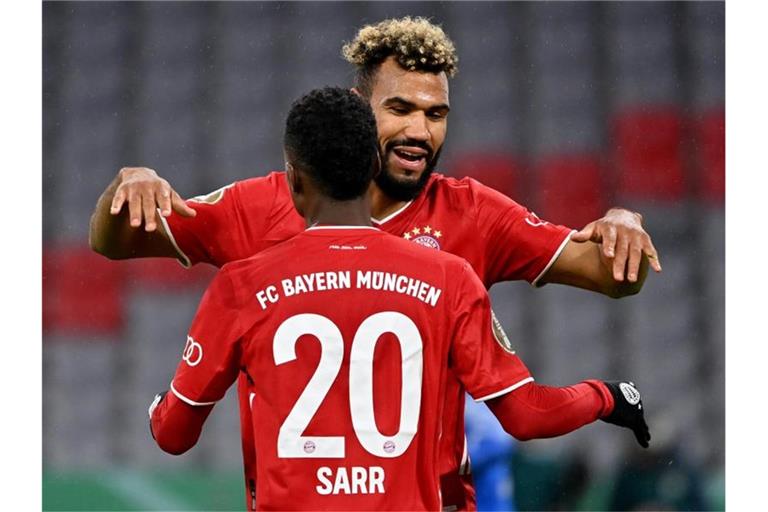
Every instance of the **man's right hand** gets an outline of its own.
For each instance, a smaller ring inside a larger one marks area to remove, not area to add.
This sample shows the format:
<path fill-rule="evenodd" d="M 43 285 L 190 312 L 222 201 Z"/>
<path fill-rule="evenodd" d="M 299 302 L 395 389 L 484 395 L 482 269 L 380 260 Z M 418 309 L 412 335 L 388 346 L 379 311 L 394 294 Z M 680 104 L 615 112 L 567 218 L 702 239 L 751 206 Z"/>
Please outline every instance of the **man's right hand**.
<path fill-rule="evenodd" d="M 145 231 L 150 232 L 157 230 L 157 208 L 163 217 L 169 217 L 173 211 L 185 217 L 192 217 L 196 215 L 196 211 L 188 206 L 166 180 L 158 176 L 154 170 L 146 167 L 125 167 L 120 170 L 118 176 L 120 181 L 113 198 L 110 209 L 111 215 L 118 215 L 127 202 L 130 226 L 137 229 L 144 221 Z"/>

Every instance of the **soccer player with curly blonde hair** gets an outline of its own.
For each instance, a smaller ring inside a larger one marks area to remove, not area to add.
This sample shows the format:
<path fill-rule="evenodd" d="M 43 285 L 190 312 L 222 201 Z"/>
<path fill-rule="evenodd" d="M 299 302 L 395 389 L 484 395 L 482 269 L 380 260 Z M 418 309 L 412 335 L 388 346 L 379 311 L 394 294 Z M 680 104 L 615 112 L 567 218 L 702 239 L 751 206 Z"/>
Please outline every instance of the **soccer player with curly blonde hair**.
<path fill-rule="evenodd" d="M 369 101 L 376 119 L 381 168 L 369 190 L 372 222 L 376 228 L 436 250 L 451 252 L 466 259 L 486 287 L 502 281 L 525 280 L 534 285 L 558 283 L 591 290 L 616 298 L 637 293 L 645 281 L 649 262 L 657 272 L 661 270 L 657 254 L 638 214 L 616 207 L 578 231 L 543 221 L 518 203 L 470 178 L 457 179 L 434 172 L 447 132 L 449 110 L 449 80 L 457 71 L 458 58 L 453 44 L 441 27 L 423 18 L 404 17 L 364 26 L 342 51 L 345 58 L 356 67 L 355 90 Z M 147 167 L 122 168 L 100 198 L 91 220 L 90 243 L 94 250 L 113 259 L 156 256 L 176 258 L 186 266 L 203 261 L 220 267 L 231 261 L 247 258 L 305 230 L 305 220 L 295 211 L 283 171 L 237 182 L 208 195 L 183 201 L 165 180 Z M 456 378 L 448 381 L 440 442 L 441 488 L 444 507 L 469 510 L 475 507 L 464 434 L 464 391 Z M 239 382 L 242 425 L 252 425 L 249 400 L 255 376 L 241 375 Z M 243 441 L 246 481 L 254 489 L 256 453 L 246 427 Z M 511 352 L 514 345 L 495 322 L 498 343 Z M 527 393 L 528 385 L 504 392 Z M 256 507 L 255 499 L 248 499 L 249 508 Z"/>
<path fill-rule="evenodd" d="M 388 19 L 376 25 L 367 25 L 360 30 L 354 40 L 344 45 L 341 53 L 347 61 L 358 68 L 356 88 L 366 97 L 370 97 L 373 86 L 373 79 L 378 66 L 388 58 L 393 57 L 399 66 L 408 71 L 422 71 L 436 74 L 443 72 L 449 77 L 453 77 L 457 72 L 458 57 L 453 43 L 441 28 L 420 17 L 414 18 L 407 17 L 400 19 Z"/>

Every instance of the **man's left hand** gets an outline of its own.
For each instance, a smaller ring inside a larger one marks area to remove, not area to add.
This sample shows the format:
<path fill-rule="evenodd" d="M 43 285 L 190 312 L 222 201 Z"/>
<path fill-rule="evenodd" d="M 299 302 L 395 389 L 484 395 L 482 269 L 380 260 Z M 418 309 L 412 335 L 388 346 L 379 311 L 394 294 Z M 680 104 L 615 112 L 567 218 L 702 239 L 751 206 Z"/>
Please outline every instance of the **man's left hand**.
<path fill-rule="evenodd" d="M 611 413 L 605 417 L 601 418 L 605 422 L 630 429 L 632 430 L 639 444 L 644 448 L 648 448 L 651 437 L 649 428 L 645 420 L 642 399 L 639 391 L 633 382 L 625 381 L 604 381 L 603 384 L 607 387 L 614 399 L 614 407 Z"/>
<path fill-rule="evenodd" d="M 571 240 L 578 243 L 590 241 L 601 244 L 601 253 L 607 265 L 611 267 L 614 280 L 618 282 L 623 282 L 625 278 L 630 282 L 637 282 L 642 255 L 648 258 L 650 266 L 658 273 L 662 270 L 657 252 L 648 234 L 642 227 L 642 215 L 620 208 L 611 208 L 604 217 L 588 224 L 578 232 L 571 235 Z"/>

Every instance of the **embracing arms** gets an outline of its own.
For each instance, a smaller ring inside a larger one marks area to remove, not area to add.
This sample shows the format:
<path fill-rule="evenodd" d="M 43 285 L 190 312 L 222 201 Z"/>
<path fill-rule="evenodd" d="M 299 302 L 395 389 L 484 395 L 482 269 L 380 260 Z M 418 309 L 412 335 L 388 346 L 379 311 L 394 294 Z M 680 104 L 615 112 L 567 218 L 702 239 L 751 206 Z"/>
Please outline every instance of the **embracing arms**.
<path fill-rule="evenodd" d="M 153 170 L 145 167 L 126 167 L 121 170 L 99 199 L 90 221 L 89 240 L 93 250 L 111 259 L 123 259 L 143 257 L 166 257 L 184 259 L 165 227 L 165 217 L 178 214 L 176 227 L 183 218 L 193 218 L 199 213 L 183 201 L 170 185 Z M 619 208 L 611 208 L 602 218 L 590 223 L 571 237 L 557 257 L 538 282 L 570 285 L 598 292 L 614 298 L 635 294 L 642 288 L 649 266 L 657 272 L 661 270 L 658 254 L 643 226 L 640 214 Z M 199 246 L 196 260 L 222 264 L 231 258 L 234 248 L 230 247 L 221 254 L 209 254 L 212 245 L 219 249 L 231 238 L 211 237 L 222 222 L 230 222 L 225 211 L 237 211 L 238 205 L 234 204 L 227 208 L 208 207 L 209 215 L 216 215 L 215 219 L 186 221 L 188 234 Z M 505 212 L 513 202 L 505 196 L 480 185 L 481 192 L 493 212 Z M 524 233 L 517 229 L 491 235 L 496 244 L 507 247 L 518 246 Z M 259 193 L 266 197 L 273 197 L 276 191 L 265 182 Z M 514 272 L 491 281 L 522 279 L 522 275 Z M 260 217 L 250 213 L 249 219 Z M 174 233 L 179 244 L 178 233 Z M 185 240 L 188 247 L 191 240 Z"/>

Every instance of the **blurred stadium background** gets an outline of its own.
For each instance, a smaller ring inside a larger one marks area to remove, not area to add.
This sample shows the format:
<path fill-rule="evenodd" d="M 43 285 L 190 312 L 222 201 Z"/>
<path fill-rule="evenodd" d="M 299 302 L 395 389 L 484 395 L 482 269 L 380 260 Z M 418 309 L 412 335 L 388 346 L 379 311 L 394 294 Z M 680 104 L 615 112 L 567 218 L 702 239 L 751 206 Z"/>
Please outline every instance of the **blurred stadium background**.
<path fill-rule="evenodd" d="M 629 433 L 600 423 L 561 439 L 516 443 L 503 435 L 482 408 L 470 407 L 468 429 L 481 509 L 558 510 L 720 510 L 724 508 L 724 129 L 724 6 L 723 2 L 521 3 L 309 3 L 45 2 L 43 6 L 44 337 L 43 342 L 43 505 L 46 510 L 221 510 L 244 509 L 238 420 L 233 393 L 216 409 L 197 448 L 176 459 L 157 450 L 148 433 L 146 410 L 153 394 L 167 388 L 198 300 L 214 269 L 201 267 L 186 272 L 173 261 L 110 262 L 90 252 L 87 243 L 88 219 L 99 195 L 122 165 L 152 166 L 186 198 L 282 167 L 281 131 L 290 102 L 315 86 L 351 84 L 351 71 L 340 57 L 340 47 L 362 24 L 393 16 L 425 15 L 442 24 L 458 46 L 460 73 L 451 83 L 451 125 L 439 170 L 450 175 L 472 175 L 535 210 L 542 218 L 579 228 L 615 204 L 641 211 L 661 256 L 663 275 L 650 275 L 641 295 L 617 301 L 555 285 L 534 291 L 525 283 L 509 283 L 492 288 L 494 309 L 539 382 L 564 386 L 588 377 L 633 377 L 642 390 L 653 435 L 652 450 L 641 452 Z"/>

